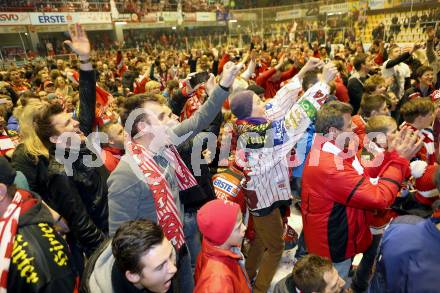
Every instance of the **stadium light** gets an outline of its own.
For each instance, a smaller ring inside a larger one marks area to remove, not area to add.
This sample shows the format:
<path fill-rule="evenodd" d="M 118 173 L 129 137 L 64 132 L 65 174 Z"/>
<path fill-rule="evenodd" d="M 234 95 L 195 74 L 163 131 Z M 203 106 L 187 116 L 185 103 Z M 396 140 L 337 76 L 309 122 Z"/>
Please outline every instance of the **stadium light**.
<path fill-rule="evenodd" d="M 176 30 L 176 26 L 174 26 L 173 25 L 172 30 Z"/>
<path fill-rule="evenodd" d="M 122 22 L 117 22 L 119 21 L 115 22 L 115 25 L 125 25 L 128 23 L 124 21 Z"/>
<path fill-rule="evenodd" d="M 235 23 L 238 21 L 236 19 L 232 19 L 228 21 L 231 23 Z"/>

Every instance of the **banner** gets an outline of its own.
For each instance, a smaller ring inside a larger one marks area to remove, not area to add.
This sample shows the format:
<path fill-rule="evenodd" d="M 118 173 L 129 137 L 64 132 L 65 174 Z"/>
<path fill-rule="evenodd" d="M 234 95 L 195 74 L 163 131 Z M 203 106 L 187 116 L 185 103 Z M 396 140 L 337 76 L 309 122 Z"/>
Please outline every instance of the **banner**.
<path fill-rule="evenodd" d="M 133 13 L 125 13 L 123 14 L 118 14 L 117 17 L 113 17 L 113 15 L 112 14 L 112 19 L 113 21 L 117 21 L 122 22 L 122 21 L 129 22 L 137 22 L 139 21 L 139 17 L 137 14 Z"/>
<path fill-rule="evenodd" d="M 141 17 L 141 22 L 152 23 L 154 23 L 158 21 L 158 15 L 155 13 L 149 13 Z"/>
<path fill-rule="evenodd" d="M 304 10 L 304 16 L 307 17 L 315 17 L 319 15 L 319 6 L 314 6 L 316 7 L 309 8 L 306 10 Z"/>
<path fill-rule="evenodd" d="M 368 7 L 372 10 L 384 9 L 385 7 L 385 0 L 368 0 Z"/>
<path fill-rule="evenodd" d="M 197 21 L 196 14 L 197 13 L 184 13 L 184 21 L 187 22 L 195 22 Z"/>
<path fill-rule="evenodd" d="M 257 15 L 256 13 L 248 12 L 240 12 L 234 11 L 233 14 L 235 19 L 239 21 L 256 21 L 257 19 Z"/>
<path fill-rule="evenodd" d="M 30 20 L 29 15 L 28 13 L 10 12 L 4 12 L 0 13 L 0 25 L 9 25 L 7 26 L 14 25 L 25 25 L 30 24 Z"/>
<path fill-rule="evenodd" d="M 65 13 L 50 12 L 46 13 L 29 13 L 31 25 L 51 25 L 70 24 L 77 23 L 86 24 L 91 23 L 111 23 L 111 14 L 106 12 L 92 12 L 70 13 Z"/>
<path fill-rule="evenodd" d="M 199 22 L 214 22 L 218 19 L 216 17 L 216 13 L 212 12 L 196 12 L 196 21 Z"/>
<path fill-rule="evenodd" d="M 334 14 L 347 13 L 349 9 L 348 8 L 348 3 L 346 2 L 342 3 L 325 5 L 321 5 L 320 7 L 320 11 L 321 13 Z"/>
<path fill-rule="evenodd" d="M 84 27 L 86 30 L 87 31 L 91 31 L 108 30 L 113 30 L 113 26 L 112 24 L 100 23 L 96 23 L 94 24 L 85 24 Z"/>
<path fill-rule="evenodd" d="M 179 15 L 179 13 L 173 11 L 167 12 L 163 11 L 165 12 L 159 12 L 158 15 L 158 21 L 169 22 L 177 22 Z"/>
<path fill-rule="evenodd" d="M 0 26 L 0 34 L 7 33 L 26 33 L 27 31 L 27 30 L 26 26 Z"/>
<path fill-rule="evenodd" d="M 294 10 L 289 10 L 277 12 L 276 15 L 276 19 L 277 21 L 284 20 L 299 18 L 301 18 L 305 13 L 306 12 L 301 9 L 292 9 Z"/>

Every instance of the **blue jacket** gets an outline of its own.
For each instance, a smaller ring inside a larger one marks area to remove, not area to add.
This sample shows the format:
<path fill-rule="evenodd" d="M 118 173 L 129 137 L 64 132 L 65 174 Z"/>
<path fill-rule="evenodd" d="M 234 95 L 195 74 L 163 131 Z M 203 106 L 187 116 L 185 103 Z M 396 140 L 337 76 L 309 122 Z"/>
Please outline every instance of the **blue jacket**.
<path fill-rule="evenodd" d="M 440 285 L 439 281 L 440 271 L 440 232 L 436 225 L 440 223 L 440 219 L 434 219 L 432 218 L 424 220 L 414 216 L 404 216 L 396 219 L 385 232 L 383 238 L 379 253 L 376 271 L 371 283 L 370 292 L 391 292 L 395 293 L 402 292 L 411 292 L 436 293 L 440 292 Z"/>
<path fill-rule="evenodd" d="M 301 164 L 293 168 L 293 172 L 291 176 L 300 178 L 302 175 L 304 169 L 307 156 L 311 149 L 315 132 L 315 127 L 314 123 L 313 123 L 308 126 L 308 127 L 305 134 L 304 135 L 301 139 L 296 145 L 295 148 L 296 153 L 295 154 L 296 158 Z"/>

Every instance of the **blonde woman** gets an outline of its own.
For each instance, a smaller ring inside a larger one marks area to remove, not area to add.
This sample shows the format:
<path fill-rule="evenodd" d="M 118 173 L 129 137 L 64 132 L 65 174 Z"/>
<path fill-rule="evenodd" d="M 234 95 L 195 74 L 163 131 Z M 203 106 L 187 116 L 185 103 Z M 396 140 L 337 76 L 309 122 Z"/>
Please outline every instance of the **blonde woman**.
<path fill-rule="evenodd" d="M 47 149 L 40 140 L 36 134 L 33 124 L 33 119 L 36 112 L 37 114 L 46 103 L 36 100 L 31 100 L 18 114 L 18 118 L 20 126 L 20 132 L 19 132 L 21 143 L 16 148 L 13 154 L 12 159 L 13 165 L 17 171 L 21 171 L 26 177 L 28 181 L 30 189 L 44 197 L 46 190 L 46 183 L 49 153 Z"/>

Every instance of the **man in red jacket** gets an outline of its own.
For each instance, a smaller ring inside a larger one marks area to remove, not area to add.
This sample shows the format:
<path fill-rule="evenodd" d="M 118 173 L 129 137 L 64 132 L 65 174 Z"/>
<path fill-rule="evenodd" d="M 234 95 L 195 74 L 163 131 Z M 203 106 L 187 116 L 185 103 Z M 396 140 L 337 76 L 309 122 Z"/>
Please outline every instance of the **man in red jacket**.
<path fill-rule="evenodd" d="M 400 184 L 408 173 L 409 159 L 416 153 L 421 146 L 422 142 L 418 137 L 417 133 L 409 129 L 402 130 L 393 136 L 388 142 L 388 151 L 384 156 L 384 166 L 381 177 L 375 181 L 371 181 L 364 171 L 356 156 L 349 156 L 345 151 L 347 134 L 352 135 L 351 129 L 352 125 L 351 116 L 352 107 L 348 104 L 334 101 L 324 106 L 317 114 L 316 127 L 317 134 L 311 151 L 308 156 L 303 175 L 302 190 L 302 216 L 306 246 L 309 252 L 332 260 L 341 277 L 347 278 L 352 259 L 356 254 L 365 252 L 370 245 L 372 238 L 366 218 L 368 209 L 384 209 L 392 204 L 400 188 Z"/>
<path fill-rule="evenodd" d="M 270 99 L 274 97 L 277 92 L 281 87 L 281 83 L 293 77 L 298 71 L 297 67 L 294 65 L 291 66 L 289 70 L 282 72 L 280 70 L 285 64 L 288 59 L 283 56 L 280 59 L 277 65 L 264 71 L 265 72 L 260 73 L 256 79 L 256 84 L 264 88 L 265 90 L 265 95 L 264 95 L 266 99 Z"/>

